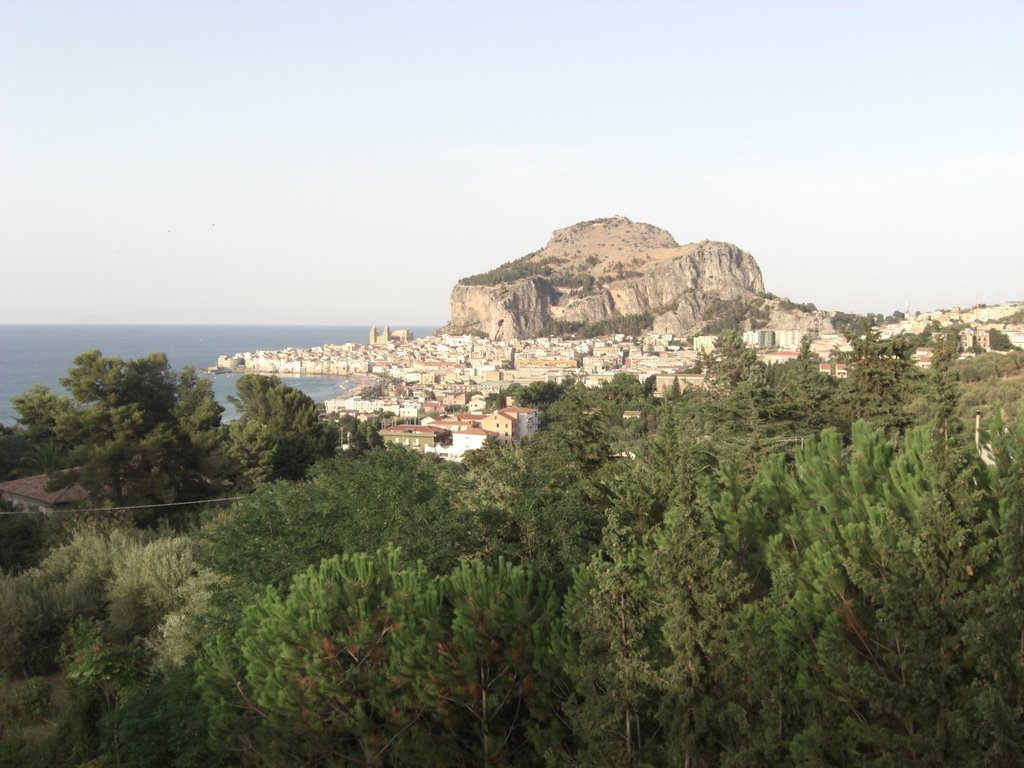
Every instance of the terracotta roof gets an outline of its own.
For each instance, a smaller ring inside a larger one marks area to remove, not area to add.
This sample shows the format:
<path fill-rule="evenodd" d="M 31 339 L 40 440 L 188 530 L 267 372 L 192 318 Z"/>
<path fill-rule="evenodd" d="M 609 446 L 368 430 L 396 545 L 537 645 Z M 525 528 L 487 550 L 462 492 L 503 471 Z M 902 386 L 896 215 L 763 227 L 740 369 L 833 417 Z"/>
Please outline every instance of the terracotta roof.
<path fill-rule="evenodd" d="M 18 496 L 51 506 L 55 506 L 83 501 L 87 498 L 87 492 L 79 485 L 75 483 L 65 488 L 53 491 L 48 491 L 47 486 L 52 478 L 46 474 L 41 474 L 0 483 L 0 493 Z"/>
<path fill-rule="evenodd" d="M 449 414 L 449 418 L 455 420 L 480 421 L 486 416 L 483 414 L 467 413 L 463 412 L 461 413 L 457 413 Z"/>
<path fill-rule="evenodd" d="M 448 432 L 448 430 L 430 425 L 397 425 L 385 428 L 380 430 L 380 434 L 394 435 L 409 434 L 435 434 Z"/>
<path fill-rule="evenodd" d="M 463 431 L 471 428 L 469 425 L 475 422 L 469 422 L 465 420 L 453 420 L 440 419 L 429 422 L 430 425 L 445 429 Z M 423 424 L 427 423 L 425 418 Z"/>

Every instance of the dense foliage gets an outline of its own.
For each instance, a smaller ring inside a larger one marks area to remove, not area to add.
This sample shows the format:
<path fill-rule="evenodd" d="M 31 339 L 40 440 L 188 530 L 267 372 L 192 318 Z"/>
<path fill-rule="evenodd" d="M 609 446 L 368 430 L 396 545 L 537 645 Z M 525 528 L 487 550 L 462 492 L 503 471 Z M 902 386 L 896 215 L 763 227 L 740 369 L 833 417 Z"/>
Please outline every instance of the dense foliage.
<path fill-rule="evenodd" d="M 748 327 L 755 328 L 764 328 L 770 317 L 770 305 L 766 302 L 759 298 L 746 299 L 742 298 L 712 298 L 702 312 L 704 323 L 701 330 L 701 334 L 717 334 L 727 332 L 732 329 Z"/>
<path fill-rule="evenodd" d="M 622 315 L 591 322 L 558 320 L 550 319 L 542 334 L 549 336 L 563 336 L 585 338 L 590 338 L 620 334 L 631 336 L 640 336 L 652 327 L 654 320 L 654 313 L 638 313 L 640 314 Z"/>
<path fill-rule="evenodd" d="M 183 480 L 196 474 L 242 498 L 183 516 L 158 507 L 142 519 L 101 512 L 4 523 L 0 603 L 0 662 L 8 680 L 0 695 L 0 766 L 502 765 L 507 766 L 1018 765 L 1024 738 L 1024 407 L 985 398 L 978 432 L 966 397 L 1011 394 L 1021 363 L 1013 354 L 955 362 L 949 345 L 938 344 L 931 371 L 914 368 L 904 341 L 863 337 L 849 356 L 849 379 L 823 377 L 807 350 L 796 360 L 769 370 L 732 334 L 724 334 L 705 364 L 708 388 L 653 396 L 653 386 L 623 374 L 597 389 L 547 383 L 511 388 L 491 400 L 539 408 L 545 428 L 526 446 L 489 445 L 455 466 L 361 437 L 344 453 L 304 399 L 273 379 L 246 382 L 239 390 L 240 422 L 224 427 L 194 379 L 168 371 L 159 357 L 125 363 L 92 356 L 75 361 L 78 389 L 68 402 L 37 389 L 19 398 L 20 438 L 123 474 L 122 490 L 147 500 L 188 499 Z"/>
<path fill-rule="evenodd" d="M 535 258 L 539 252 L 533 252 L 522 257 L 502 264 L 489 271 L 466 277 L 459 280 L 459 284 L 473 286 L 494 286 L 532 277 L 547 277 L 555 273 L 550 264 L 540 262 Z"/>

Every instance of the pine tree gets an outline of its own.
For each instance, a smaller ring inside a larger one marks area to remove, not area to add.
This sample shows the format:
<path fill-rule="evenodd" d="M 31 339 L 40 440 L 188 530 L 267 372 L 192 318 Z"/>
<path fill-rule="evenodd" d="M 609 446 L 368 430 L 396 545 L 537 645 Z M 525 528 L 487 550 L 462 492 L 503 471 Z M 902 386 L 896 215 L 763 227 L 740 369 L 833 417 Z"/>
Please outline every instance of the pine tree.
<path fill-rule="evenodd" d="M 429 614 L 439 611 L 439 595 L 422 566 L 401 569 L 397 550 L 389 549 L 371 555 L 359 554 L 329 559 L 297 576 L 286 596 L 272 589 L 248 609 L 241 627 L 232 639 L 218 639 L 209 644 L 197 668 L 202 698 L 210 713 L 211 738 L 223 748 L 240 751 L 248 759 L 271 764 L 321 764 L 328 760 L 377 767 L 389 763 L 392 750 L 398 753 L 410 750 L 403 740 L 415 739 L 421 714 L 417 698 L 408 695 L 403 659 L 391 655 L 394 634 L 419 631 L 416 610 Z"/>
<path fill-rule="evenodd" d="M 511 565 L 502 560 L 492 568 L 477 560 L 460 565 L 440 582 L 445 604 L 433 620 L 423 617 L 427 636 L 436 639 L 432 644 L 416 643 L 415 636 L 406 636 L 400 642 L 404 666 L 414 677 L 415 690 L 431 724 L 433 736 L 445 764 L 470 765 L 537 765 L 544 748 L 559 740 L 554 691 L 560 676 L 551 648 L 560 605 L 549 581 L 533 574 L 529 568 Z"/>
<path fill-rule="evenodd" d="M 828 426 L 835 426 L 834 401 L 836 390 L 833 380 L 819 370 L 817 356 L 811 351 L 809 337 L 805 336 L 802 341 L 799 356 L 796 362 L 797 372 L 788 396 L 799 408 L 804 424 L 812 430 L 817 431 Z"/>
<path fill-rule="evenodd" d="M 972 507 L 946 503 L 933 459 L 933 432 L 924 427 L 910 431 L 898 455 L 889 450 L 882 435 L 855 423 L 851 448 L 844 455 L 830 433 L 798 454 L 793 518 L 786 522 L 773 544 L 773 565 L 779 585 L 788 585 L 790 613 L 780 615 L 779 638 L 798 652 L 797 690 L 805 702 L 806 722 L 790 742 L 791 755 L 802 760 L 842 763 L 854 760 L 863 765 L 932 764 L 968 757 L 971 732 L 963 694 L 974 673 L 965 655 L 960 630 L 976 583 L 973 577 L 987 560 L 987 544 L 977 537 Z"/>
<path fill-rule="evenodd" d="M 863 336 L 851 339 L 852 351 L 840 356 L 848 364 L 848 378 L 842 382 L 836 398 L 837 413 L 848 426 L 860 419 L 868 420 L 884 429 L 891 435 L 901 435 L 913 422 L 907 405 L 917 389 L 922 374 L 914 367 L 911 357 L 912 350 L 908 341 L 903 336 L 882 340 L 876 331 L 866 327 Z"/>
<path fill-rule="evenodd" d="M 990 457 L 989 475 L 992 493 L 997 501 L 990 518 L 991 532 L 995 546 L 982 591 L 977 596 L 963 630 L 967 652 L 977 661 L 978 673 L 969 691 L 977 730 L 978 754 L 976 763 L 990 765 L 1012 765 L 1024 751 L 1024 408 L 1020 408 L 1014 420 L 1004 421 L 998 414 L 987 426 L 981 445 Z"/>
<path fill-rule="evenodd" d="M 209 494 L 209 476 L 202 474 L 213 469 L 207 453 L 218 445 L 221 408 L 214 400 L 209 382 L 199 380 L 191 368 L 177 374 L 170 368 L 165 354 L 155 354 L 129 361 L 103 356 L 97 349 L 75 357 L 75 363 L 61 383 L 72 393 L 73 402 L 48 405 L 55 418 L 55 429 L 58 440 L 72 449 L 69 458 L 78 468 L 66 475 L 65 482 L 76 480 L 88 490 L 95 504 L 111 503 L 117 505 L 180 501 L 201 498 Z"/>
<path fill-rule="evenodd" d="M 629 471 L 612 487 L 612 499 L 599 553 L 576 571 L 574 582 L 565 599 L 566 645 L 563 651 L 565 668 L 574 686 L 565 708 L 578 744 L 576 756 L 582 765 L 609 766 L 636 765 L 657 759 L 659 744 L 656 738 L 659 695 L 655 671 L 661 666 L 664 652 L 661 636 L 661 622 L 647 560 L 647 538 L 661 512 L 659 499 L 643 481 L 643 469 Z"/>
<path fill-rule="evenodd" d="M 735 635 L 746 583 L 720 549 L 713 523 L 699 507 L 675 509 L 668 515 L 664 526 L 656 531 L 649 566 L 666 649 L 665 659 L 657 674 L 663 693 L 658 717 L 661 725 L 660 740 L 685 767 L 717 764 L 719 756 L 742 732 L 746 717 L 737 700 L 740 682 L 737 671 Z"/>

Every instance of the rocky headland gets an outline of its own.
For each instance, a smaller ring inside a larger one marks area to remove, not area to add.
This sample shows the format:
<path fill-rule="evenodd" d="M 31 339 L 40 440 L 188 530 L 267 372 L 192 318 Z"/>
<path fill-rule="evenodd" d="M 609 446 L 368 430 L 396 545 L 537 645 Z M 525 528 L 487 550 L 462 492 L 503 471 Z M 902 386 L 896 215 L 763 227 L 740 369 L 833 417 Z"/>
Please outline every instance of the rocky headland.
<path fill-rule="evenodd" d="M 544 248 L 481 274 L 461 279 L 450 293 L 451 320 L 441 333 L 478 333 L 499 340 L 571 333 L 582 335 L 649 330 L 681 337 L 713 330 L 721 320 L 746 331 L 761 327 L 784 327 L 822 334 L 833 330 L 832 315 L 765 294 L 761 270 L 752 256 L 733 244 L 707 240 L 680 246 L 668 231 L 620 216 L 583 222 L 555 231 Z"/>

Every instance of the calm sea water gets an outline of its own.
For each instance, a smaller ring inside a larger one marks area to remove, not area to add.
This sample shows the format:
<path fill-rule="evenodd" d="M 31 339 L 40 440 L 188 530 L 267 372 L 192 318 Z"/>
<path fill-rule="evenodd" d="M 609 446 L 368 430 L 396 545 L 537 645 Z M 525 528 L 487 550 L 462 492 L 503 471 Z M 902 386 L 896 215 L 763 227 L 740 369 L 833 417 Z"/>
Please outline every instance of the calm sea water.
<path fill-rule="evenodd" d="M 155 352 L 164 352 L 175 369 L 190 366 L 202 369 L 216 364 L 218 356 L 247 351 L 313 347 L 327 343 L 368 342 L 369 325 L 359 326 L 97 325 L 0 325 L 0 424 L 14 425 L 17 414 L 9 400 L 36 384 L 44 384 L 60 394 L 66 394 L 59 381 L 73 365 L 74 356 L 96 348 L 106 356 L 133 359 Z M 353 384 L 348 377 L 288 376 L 281 379 L 319 401 L 338 396 Z M 228 420 L 236 415 L 225 397 L 234 393 L 236 374 L 209 375 L 217 399 L 226 409 L 223 419 Z M 433 333 L 435 327 L 409 326 L 417 338 Z"/>

